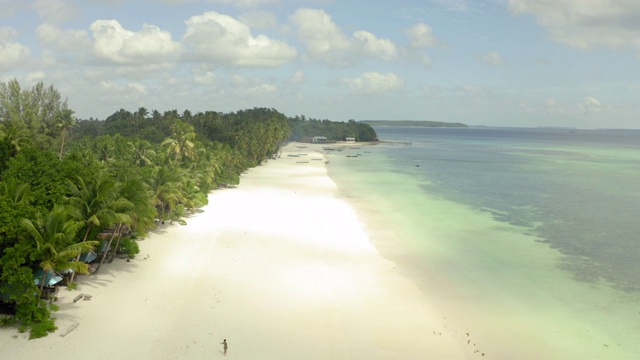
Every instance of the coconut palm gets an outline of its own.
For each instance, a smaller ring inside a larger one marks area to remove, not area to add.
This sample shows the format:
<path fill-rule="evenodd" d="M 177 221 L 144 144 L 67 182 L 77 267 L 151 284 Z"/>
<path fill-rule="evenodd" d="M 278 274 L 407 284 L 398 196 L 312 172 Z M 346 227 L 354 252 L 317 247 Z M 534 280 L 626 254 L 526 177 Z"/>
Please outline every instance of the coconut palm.
<path fill-rule="evenodd" d="M 192 159 L 196 156 L 195 139 L 196 135 L 194 131 L 193 126 L 180 120 L 175 120 L 171 127 L 173 135 L 162 142 L 161 146 L 165 147 L 170 160 L 175 162 L 179 162 L 185 159 Z"/>
<path fill-rule="evenodd" d="M 115 179 L 103 171 L 87 182 L 79 176 L 76 184 L 69 182 L 69 191 L 71 195 L 68 202 L 77 209 L 79 217 L 84 223 L 85 231 L 82 242 L 86 242 L 90 232 L 94 226 L 101 226 L 105 228 L 118 223 L 126 223 L 130 222 L 130 217 L 127 212 L 133 207 L 132 203 L 120 195 L 119 186 Z"/>
<path fill-rule="evenodd" d="M 157 210 L 159 219 L 163 220 L 165 217 L 165 213 L 171 210 L 182 198 L 181 187 L 181 177 L 177 168 L 173 168 L 165 166 L 161 167 L 159 166 L 154 168 L 152 176 L 146 179 L 150 189 L 151 198 Z"/>
<path fill-rule="evenodd" d="M 17 153 L 21 148 L 32 143 L 31 137 L 31 133 L 23 122 L 19 120 L 9 120 L 0 122 L 0 138 L 7 138 Z"/>
<path fill-rule="evenodd" d="M 133 161 L 136 166 L 144 166 L 153 164 L 153 161 L 151 160 L 156 154 L 150 142 L 145 140 L 137 140 L 128 142 L 129 148 L 133 157 Z"/>
<path fill-rule="evenodd" d="M 116 244 L 113 248 L 115 253 L 119 247 L 122 236 L 123 230 L 127 224 L 138 232 L 144 232 L 152 226 L 155 218 L 156 212 L 155 208 L 148 195 L 148 186 L 139 175 L 131 173 L 125 173 L 121 179 L 121 195 L 131 202 L 133 206 L 129 211 L 130 223 L 124 222 L 117 224 L 107 245 L 107 249 L 111 248 L 111 244 L 117 234 Z M 96 269 L 97 272 L 106 259 L 106 252 Z"/>
<path fill-rule="evenodd" d="M 121 173 L 119 180 L 120 182 L 120 195 L 132 203 L 132 207 L 129 213 L 131 217 L 131 228 L 140 233 L 144 233 L 153 226 L 153 222 L 156 216 L 156 211 L 153 200 L 149 196 L 150 188 L 141 175 L 131 172 Z"/>
<path fill-rule="evenodd" d="M 67 108 L 63 108 L 59 113 L 57 120 L 57 126 L 62 129 L 62 138 L 59 157 L 62 159 L 64 148 L 65 142 L 67 135 L 68 130 L 73 127 L 77 124 L 77 119 L 73 115 L 74 111 Z"/>
<path fill-rule="evenodd" d="M 133 122 L 133 133 L 134 135 L 138 134 L 140 125 L 140 123 L 146 119 L 149 114 L 148 110 L 144 107 L 140 107 L 137 112 L 136 112 L 132 118 Z"/>
<path fill-rule="evenodd" d="M 106 249 L 103 253 L 100 261 L 95 271 L 96 272 L 98 271 L 104 262 L 110 249 L 114 239 L 118 235 L 118 242 L 121 236 L 122 231 L 125 225 L 128 225 L 131 221 L 131 217 L 127 214 L 115 214 L 116 223 L 114 227 L 108 242 L 105 248 Z"/>
<path fill-rule="evenodd" d="M 29 219 L 22 219 L 22 226 L 29 235 L 29 237 L 35 241 L 37 253 L 36 256 L 40 261 L 40 266 L 43 271 L 43 277 L 40 283 L 40 293 L 42 293 L 46 280 L 53 272 L 70 269 L 78 273 L 88 273 L 88 264 L 73 259 L 78 257 L 83 252 L 89 251 L 98 243 L 95 241 L 88 241 L 81 243 L 74 243 L 77 231 L 82 227 L 82 222 L 78 221 L 74 219 L 77 210 L 71 207 L 59 205 L 55 205 L 47 217 L 46 221 L 37 220 L 35 224 Z"/>
<path fill-rule="evenodd" d="M 8 179 L 4 181 L 0 181 L 0 196 L 5 197 L 11 200 L 14 204 L 23 203 L 27 203 L 33 200 L 34 197 L 30 190 L 30 185 L 27 183 L 20 183 L 15 179 Z"/>

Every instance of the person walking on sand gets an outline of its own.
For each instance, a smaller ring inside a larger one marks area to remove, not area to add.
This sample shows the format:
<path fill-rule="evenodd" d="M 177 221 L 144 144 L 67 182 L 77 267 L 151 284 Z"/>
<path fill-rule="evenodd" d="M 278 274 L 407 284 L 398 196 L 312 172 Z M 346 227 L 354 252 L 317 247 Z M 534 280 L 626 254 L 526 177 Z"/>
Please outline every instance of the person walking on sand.
<path fill-rule="evenodd" d="M 225 338 L 221 344 L 223 345 L 224 356 L 225 354 L 225 357 L 228 349 L 228 347 L 227 341 Z"/>

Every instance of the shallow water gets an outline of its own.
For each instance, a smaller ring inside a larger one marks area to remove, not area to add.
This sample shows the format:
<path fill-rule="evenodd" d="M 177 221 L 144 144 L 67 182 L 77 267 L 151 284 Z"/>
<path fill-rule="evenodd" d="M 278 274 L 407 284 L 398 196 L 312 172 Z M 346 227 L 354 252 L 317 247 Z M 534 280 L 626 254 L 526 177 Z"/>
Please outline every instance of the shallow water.
<path fill-rule="evenodd" d="M 640 356 L 640 255 L 636 222 L 640 215 L 640 132 L 580 131 L 524 129 L 429 129 L 392 127 L 375 129 L 381 139 L 412 142 L 411 146 L 372 146 L 330 152 L 329 172 L 343 195 L 357 207 L 374 235 L 373 242 L 383 255 L 398 263 L 402 271 L 415 280 L 429 298 L 442 309 L 450 326 L 444 331 L 471 332 L 477 345 L 493 349 L 488 358 L 540 359 L 634 359 Z"/>

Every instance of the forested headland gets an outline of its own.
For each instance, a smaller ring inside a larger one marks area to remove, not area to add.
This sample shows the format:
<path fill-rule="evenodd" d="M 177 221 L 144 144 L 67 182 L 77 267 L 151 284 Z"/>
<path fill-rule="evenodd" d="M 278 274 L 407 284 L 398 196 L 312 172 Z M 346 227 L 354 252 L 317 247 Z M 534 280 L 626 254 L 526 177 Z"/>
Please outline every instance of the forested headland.
<path fill-rule="evenodd" d="M 216 188 L 239 183 L 242 172 L 278 155 L 281 147 L 288 141 L 320 136 L 337 141 L 353 136 L 359 141 L 375 141 L 376 135 L 371 126 L 354 122 L 333 122 L 328 120 L 306 119 L 303 115 L 290 118 L 274 109 L 256 108 L 227 113 L 213 111 L 197 112 L 172 110 L 161 112 L 141 107 L 133 111 L 119 109 L 105 119 L 77 119 L 67 102 L 53 86 L 46 86 L 41 82 L 30 88 L 23 88 L 16 79 L 0 85 L 0 326 L 17 326 L 20 331 L 29 331 L 32 338 L 43 336 L 56 329 L 53 313 L 57 308 L 46 290 L 48 281 L 53 275 L 64 274 L 66 285 L 73 289 L 77 274 L 95 273 L 116 254 L 133 257 L 139 252 L 136 240 L 166 221 L 184 223 L 188 214 L 207 204 L 207 195 Z M 88 265 L 85 255 L 92 250 L 99 257 Z"/>

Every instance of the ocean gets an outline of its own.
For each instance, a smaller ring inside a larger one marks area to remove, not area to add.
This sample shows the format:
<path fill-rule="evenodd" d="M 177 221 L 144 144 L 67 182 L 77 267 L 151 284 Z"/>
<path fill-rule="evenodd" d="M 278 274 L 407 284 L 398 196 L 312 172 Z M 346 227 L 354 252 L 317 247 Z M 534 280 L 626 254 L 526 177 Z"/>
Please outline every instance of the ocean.
<path fill-rule="evenodd" d="M 640 203 L 640 130 L 584 130 L 562 129 L 374 127 L 381 140 L 412 143 L 407 145 L 397 143 L 343 147 L 328 151 L 329 175 L 338 185 L 340 195 L 353 204 L 374 236 L 371 240 L 382 255 L 396 263 L 401 271 L 413 280 L 433 305 L 443 311 L 443 328 L 436 331 L 473 332 L 477 344 L 501 350 L 486 357 L 497 359 L 636 359 L 640 358 Z"/>

